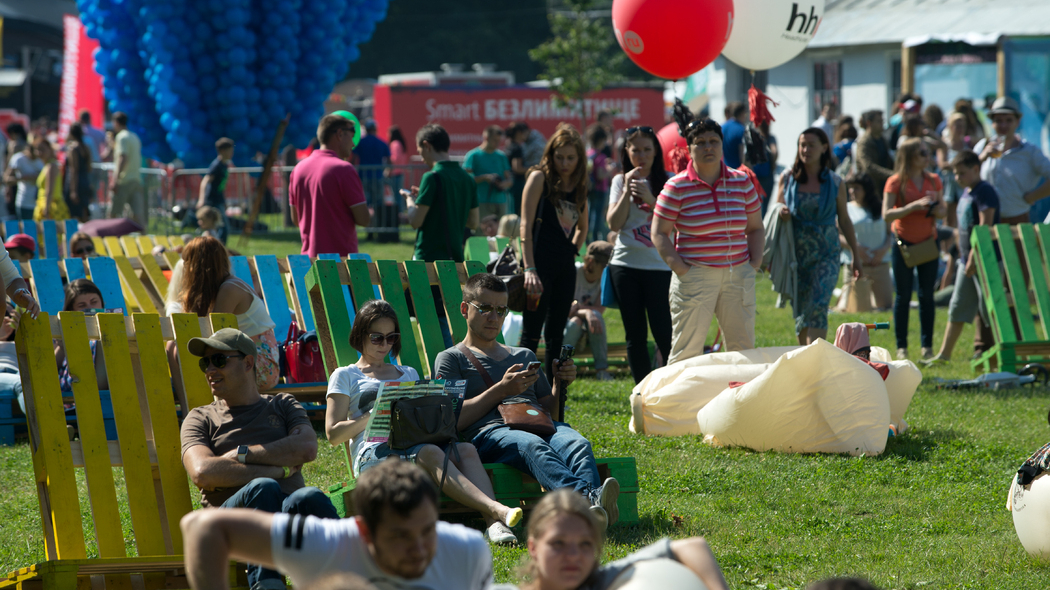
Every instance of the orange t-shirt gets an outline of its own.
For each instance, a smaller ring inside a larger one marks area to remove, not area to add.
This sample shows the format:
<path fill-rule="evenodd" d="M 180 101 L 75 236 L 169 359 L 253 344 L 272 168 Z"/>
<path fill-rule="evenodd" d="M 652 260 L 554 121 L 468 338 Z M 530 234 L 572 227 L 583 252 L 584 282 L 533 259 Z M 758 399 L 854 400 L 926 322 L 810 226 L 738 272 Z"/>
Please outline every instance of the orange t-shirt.
<path fill-rule="evenodd" d="M 908 180 L 904 189 L 904 198 L 900 199 L 901 180 L 897 174 L 890 176 L 885 185 L 885 193 L 893 200 L 894 208 L 902 207 L 926 196 L 939 197 L 943 187 L 941 179 L 935 174 L 925 172 L 922 187 L 918 187 L 912 180 Z M 892 231 L 903 241 L 914 244 L 924 241 L 936 235 L 935 218 L 927 215 L 927 210 L 920 210 L 892 222 Z"/>

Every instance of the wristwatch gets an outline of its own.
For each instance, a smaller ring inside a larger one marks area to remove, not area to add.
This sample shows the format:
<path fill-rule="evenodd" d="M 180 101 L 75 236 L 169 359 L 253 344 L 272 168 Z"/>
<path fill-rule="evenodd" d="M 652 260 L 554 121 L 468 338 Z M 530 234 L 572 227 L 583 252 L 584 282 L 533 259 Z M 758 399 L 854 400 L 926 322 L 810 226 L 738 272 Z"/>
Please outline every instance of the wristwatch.
<path fill-rule="evenodd" d="M 241 464 L 246 464 L 246 460 L 249 448 L 248 445 L 240 445 L 237 450 L 237 459 Z"/>

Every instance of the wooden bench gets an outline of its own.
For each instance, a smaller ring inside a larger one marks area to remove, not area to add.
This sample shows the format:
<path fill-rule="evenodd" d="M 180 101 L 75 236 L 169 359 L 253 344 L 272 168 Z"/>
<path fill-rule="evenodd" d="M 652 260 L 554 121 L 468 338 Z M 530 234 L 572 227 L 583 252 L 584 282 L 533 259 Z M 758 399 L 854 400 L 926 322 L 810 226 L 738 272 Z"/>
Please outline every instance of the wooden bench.
<path fill-rule="evenodd" d="M 460 263 L 445 261 L 429 263 L 414 261 L 405 262 L 349 260 L 344 263 L 328 260 L 317 260 L 306 279 L 327 373 L 357 361 L 358 357 L 347 340 L 353 320 L 343 298 L 343 287 L 349 287 L 354 303 L 358 307 L 377 297 L 374 287 L 379 286 L 381 296 L 395 309 L 401 329 L 402 345 L 398 363 L 414 367 L 421 376 L 429 375 L 437 354 L 446 348 L 440 332 L 431 286 L 439 286 L 454 341 L 460 341 L 466 336 L 466 321 L 459 312 L 459 303 L 462 299 L 462 285 L 469 276 L 485 271 L 479 260 Z M 509 506 L 531 507 L 543 493 L 534 479 L 513 468 L 499 464 L 487 464 L 486 468 L 492 479 L 497 500 Z M 626 523 L 637 522 L 637 471 L 633 458 L 598 459 L 601 477 L 615 476 L 621 484 L 620 521 Z M 330 487 L 328 493 L 337 508 L 342 507 L 345 516 L 353 484 L 353 474 L 347 444 L 342 449 L 351 480 Z M 471 512 L 466 508 L 444 497 L 442 504 L 442 512 Z M 413 324 L 407 307 L 410 300 L 415 312 L 419 331 L 406 329 Z"/>
<path fill-rule="evenodd" d="M 59 225 L 53 220 L 45 220 L 39 223 L 32 220 L 8 220 L 3 223 L 4 236 L 5 240 L 14 234 L 23 233 L 33 238 L 37 244 L 37 258 L 61 258 L 66 254 L 60 249 L 58 236 Z"/>
<path fill-rule="evenodd" d="M 531 510 L 544 494 L 542 486 L 532 477 L 504 464 L 490 463 L 483 465 L 492 482 L 497 501 L 509 507 L 520 507 L 524 510 Z M 630 457 L 617 458 L 596 458 L 600 479 L 615 477 L 620 486 L 620 494 L 616 502 L 620 513 L 618 524 L 637 524 L 639 520 L 638 514 L 637 495 L 640 490 L 635 459 Z M 354 480 L 331 485 L 327 493 L 340 516 L 344 518 L 356 514 L 352 500 Z M 477 512 L 442 494 L 438 504 L 441 514 L 469 514 Z"/>
<path fill-rule="evenodd" d="M 190 337 L 202 335 L 202 323 L 195 316 L 177 315 L 170 319 L 151 314 L 86 316 L 77 312 L 61 312 L 57 318 L 45 312 L 34 319 L 24 315 L 17 331 L 17 349 L 29 419 L 30 442 L 42 522 L 46 561 L 11 572 L 0 580 L 0 588 L 37 589 L 41 588 L 72 589 L 189 588 L 182 563 L 181 517 L 192 510 L 191 491 L 182 463 L 178 420 L 167 368 L 165 342 L 176 337 L 182 349 Z M 78 440 L 69 441 L 52 350 L 52 339 L 63 340 L 72 372 L 82 377 L 72 386 L 78 415 Z M 96 377 L 88 340 L 97 339 L 106 359 L 106 370 L 112 393 L 117 440 L 107 440 Z M 204 375 L 195 366 L 182 368 L 192 408 L 212 401 Z M 233 316 L 217 314 L 204 323 L 204 333 L 232 324 Z M 231 568 L 229 575 L 235 586 L 246 587 L 244 577 Z M 78 490 L 77 473 L 82 472 L 87 491 L 82 497 Z M 116 477 L 112 467 L 121 467 L 121 477 Z M 122 509 L 130 516 L 122 523 Z"/>
<path fill-rule="evenodd" d="M 1050 289 L 1047 282 L 1048 270 L 1047 264 L 1050 260 L 1050 226 L 1042 224 L 1021 224 L 1014 226 L 1000 224 L 993 227 L 976 226 L 971 236 L 983 296 L 996 342 L 989 350 L 970 363 L 975 372 L 1003 371 L 1016 373 L 1028 363 L 1050 365 Z M 1001 264 L 997 257 L 997 252 L 1001 257 Z"/>

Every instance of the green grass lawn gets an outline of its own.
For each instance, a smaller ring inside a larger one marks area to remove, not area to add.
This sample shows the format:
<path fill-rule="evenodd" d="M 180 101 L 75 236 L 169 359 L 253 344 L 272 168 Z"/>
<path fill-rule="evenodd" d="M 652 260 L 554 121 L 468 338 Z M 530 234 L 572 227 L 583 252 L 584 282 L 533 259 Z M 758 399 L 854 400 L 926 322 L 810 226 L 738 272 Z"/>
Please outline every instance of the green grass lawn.
<path fill-rule="evenodd" d="M 864 576 L 883 588 L 904 589 L 993 588 L 1050 588 L 1050 567 L 1027 556 L 1017 539 L 1005 502 L 1010 479 L 1023 460 L 1048 440 L 1046 388 L 993 392 L 939 390 L 924 381 L 905 416 L 912 430 L 891 440 L 881 456 L 795 455 L 709 448 L 696 436 L 669 438 L 632 435 L 627 429 L 632 381 L 623 371 L 613 383 L 599 383 L 586 375 L 571 387 L 567 419 L 591 440 L 598 456 L 633 456 L 638 460 L 640 524 L 612 527 L 604 558 L 614 559 L 661 537 L 706 536 L 733 588 L 802 588 L 812 581 L 839 574 Z M 5 572 L 44 559 L 40 518 L 28 446 L 25 442 L 0 449 L 0 484 L 5 492 L 0 502 L 0 571 Z M 788 345 L 795 341 L 790 309 L 775 309 L 769 280 L 759 279 L 758 346 Z M 317 460 L 303 470 L 308 484 L 324 487 L 347 478 L 339 451 L 323 443 Z M 254 238 L 244 253 L 298 253 L 298 235 L 272 233 Z M 971 328 L 965 329 L 953 363 L 923 373 L 928 377 L 967 377 Z M 519 547 L 494 550 L 497 579 L 506 582 L 525 551 Z M 408 244 L 375 246 L 364 241 L 361 249 L 377 258 L 406 258 L 412 252 Z M 842 321 L 890 321 L 890 313 L 857 315 L 831 314 L 831 334 Z M 606 312 L 611 341 L 624 338 L 618 313 Z M 872 344 L 895 350 L 891 332 L 872 333 Z M 918 356 L 918 317 L 914 311 L 911 320 L 911 352 Z M 935 342 L 939 346 L 946 312 L 939 308 Z M 81 477 L 83 515 L 89 520 L 87 494 Z"/>

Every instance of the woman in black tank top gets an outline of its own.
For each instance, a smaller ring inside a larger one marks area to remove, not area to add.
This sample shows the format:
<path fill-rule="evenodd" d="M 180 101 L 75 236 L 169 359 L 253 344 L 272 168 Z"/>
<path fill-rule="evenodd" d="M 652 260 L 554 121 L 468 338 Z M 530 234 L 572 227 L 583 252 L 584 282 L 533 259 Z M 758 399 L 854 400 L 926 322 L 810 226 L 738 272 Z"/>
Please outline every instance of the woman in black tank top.
<path fill-rule="evenodd" d="M 571 126 L 562 125 L 547 143 L 541 162 L 529 171 L 522 199 L 522 255 L 526 270 L 525 285 L 533 305 L 524 312 L 520 346 L 536 351 L 542 329 L 546 345 L 545 371 L 548 377 L 553 375 L 553 361 L 559 354 L 575 288 L 575 257 L 584 244 L 587 231 L 587 183 L 585 146 L 580 136 Z"/>

